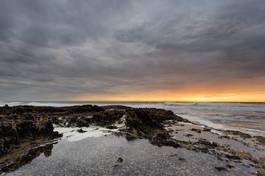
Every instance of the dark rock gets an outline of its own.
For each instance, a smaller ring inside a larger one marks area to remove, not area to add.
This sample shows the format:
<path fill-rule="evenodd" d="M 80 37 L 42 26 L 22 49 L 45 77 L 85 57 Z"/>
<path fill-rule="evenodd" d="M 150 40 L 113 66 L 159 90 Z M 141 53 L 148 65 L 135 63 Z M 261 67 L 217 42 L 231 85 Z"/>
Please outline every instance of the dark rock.
<path fill-rule="evenodd" d="M 198 141 L 193 143 L 193 147 L 192 147 L 194 151 L 198 151 L 206 153 L 210 153 L 208 152 L 211 151 L 217 147 L 218 147 L 218 144 L 214 142 L 211 142 L 205 139 L 199 139 Z"/>
<path fill-rule="evenodd" d="M 117 163 L 122 163 L 123 162 L 123 158 L 119 157 L 117 160 Z"/>
<path fill-rule="evenodd" d="M 238 156 L 230 154 L 225 154 L 225 157 L 229 159 L 230 160 L 239 160 L 242 159 Z"/>
<path fill-rule="evenodd" d="M 142 108 L 144 109 L 139 108 L 141 109 L 131 109 L 126 111 L 125 118 L 125 124 L 129 133 L 133 134 L 136 136 L 148 138 L 152 138 L 158 131 L 164 131 L 162 123 L 167 120 L 179 118 L 175 116 L 173 112 L 159 109 L 148 109 Z"/>
<path fill-rule="evenodd" d="M 62 136 L 57 132 L 53 132 L 53 125 L 51 121 L 45 118 L 36 118 L 32 116 L 25 116 L 27 117 L 21 116 L 21 118 L 19 119 L 11 119 L 13 118 L 9 116 L 5 116 L 7 117 L 1 119 L 0 126 L 0 156 L 7 154 L 10 148 L 15 145 L 18 145 L 22 139 L 26 139 L 31 138 L 33 141 L 36 137 L 40 136 L 44 136 L 48 138 L 52 138 L 52 139 Z"/>
<path fill-rule="evenodd" d="M 214 142 L 211 142 L 205 139 L 198 139 L 200 140 L 196 143 L 201 144 L 202 144 L 209 147 L 210 148 L 214 148 L 218 146 L 218 144 Z"/>
<path fill-rule="evenodd" d="M 252 138 L 252 136 L 248 134 L 238 131 L 227 130 L 226 132 L 229 134 L 236 135 L 242 137 L 243 139 Z"/>
<path fill-rule="evenodd" d="M 108 125 L 110 126 L 106 126 L 106 128 L 111 129 L 117 129 L 117 127 L 113 125 Z"/>
<path fill-rule="evenodd" d="M 211 128 L 205 127 L 203 129 L 204 132 L 210 132 L 211 130 Z"/>
<path fill-rule="evenodd" d="M 51 155 L 53 147 L 53 144 L 48 144 L 48 145 L 37 147 L 33 147 L 27 150 L 25 148 L 25 153 L 24 151 L 21 155 L 14 158 L 5 164 L 1 165 L 0 163 L 0 176 L 2 172 L 8 172 L 13 171 L 21 166 L 25 165 L 25 164 L 29 163 L 35 158 L 39 156 L 43 153 L 44 153 L 44 156 L 48 157 Z"/>
<path fill-rule="evenodd" d="M 178 159 L 181 161 L 186 161 L 186 159 L 181 157 Z"/>
<path fill-rule="evenodd" d="M 92 105 L 84 105 L 80 106 L 75 106 L 69 107 L 67 108 L 67 107 L 63 109 L 66 109 L 67 112 L 68 110 L 68 113 L 84 113 L 93 112 L 97 112 L 104 111 L 104 109 L 98 106 Z"/>
<path fill-rule="evenodd" d="M 258 170 L 257 176 L 265 176 L 265 170 L 260 170 L 259 172 Z"/>
<path fill-rule="evenodd" d="M 164 132 L 162 132 L 155 134 L 152 138 L 152 142 L 155 143 L 157 143 L 163 140 L 165 140 L 169 139 L 170 135 L 168 133 Z"/>
<path fill-rule="evenodd" d="M 194 135 L 190 134 L 186 134 L 187 137 L 192 137 Z"/>
<path fill-rule="evenodd" d="M 216 170 L 220 172 L 222 171 L 226 171 L 228 170 L 224 167 L 215 167 Z"/>
<path fill-rule="evenodd" d="M 173 139 L 171 139 L 169 134 L 165 132 L 161 132 L 157 134 L 153 136 L 153 137 L 150 142 L 151 142 L 151 144 L 159 146 L 169 146 L 177 148 L 181 147 L 181 146 L 178 142 Z"/>
<path fill-rule="evenodd" d="M 201 133 L 201 130 L 200 129 L 193 128 L 190 130 L 198 133 Z"/>
<path fill-rule="evenodd" d="M 105 110 L 101 107 L 93 105 L 83 105 L 79 106 L 63 107 L 48 107 L 30 106 L 18 106 L 10 107 L 9 106 L 8 111 L 2 111 L 7 109 L 1 108 L 0 109 L 0 113 L 11 114 L 15 114 L 24 115 L 28 113 L 31 114 L 55 114 L 66 115 L 75 114 L 97 112 L 103 111 Z"/>
<path fill-rule="evenodd" d="M 111 125 L 117 121 L 121 119 L 121 118 L 124 114 L 124 112 L 111 110 L 106 110 L 106 111 L 94 113 L 93 116 L 92 120 L 91 118 L 91 123 L 93 123 L 100 126 L 107 126 Z"/>
<path fill-rule="evenodd" d="M 265 137 L 261 136 L 255 136 L 255 138 L 259 143 L 260 144 L 265 146 Z"/>
<path fill-rule="evenodd" d="M 220 135 L 222 136 L 218 136 L 218 138 L 223 139 L 223 138 L 228 139 L 232 138 L 231 137 L 226 135 Z"/>
<path fill-rule="evenodd" d="M 80 129 L 77 130 L 77 132 L 81 133 L 85 133 L 87 131 L 84 131 L 84 130 L 80 128 Z"/>
<path fill-rule="evenodd" d="M 119 166 L 119 164 L 115 164 L 113 167 L 115 168 Z"/>
<path fill-rule="evenodd" d="M 227 166 L 227 168 L 231 169 L 235 167 L 235 166 L 229 164 L 225 165 Z"/>
<path fill-rule="evenodd" d="M 165 139 L 167 140 L 163 140 L 159 143 L 161 143 L 161 145 L 166 146 L 168 146 L 176 148 L 182 147 L 177 141 L 170 139 Z"/>

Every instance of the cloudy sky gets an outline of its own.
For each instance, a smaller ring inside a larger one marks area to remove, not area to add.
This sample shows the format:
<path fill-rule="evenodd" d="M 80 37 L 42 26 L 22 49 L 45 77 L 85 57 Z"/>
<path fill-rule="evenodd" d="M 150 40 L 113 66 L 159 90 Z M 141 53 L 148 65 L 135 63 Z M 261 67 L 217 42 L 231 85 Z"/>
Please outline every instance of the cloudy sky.
<path fill-rule="evenodd" d="M 0 100 L 154 100 L 198 100 L 265 101 L 265 0 L 141 0 L 1 0 L 0 5 Z"/>

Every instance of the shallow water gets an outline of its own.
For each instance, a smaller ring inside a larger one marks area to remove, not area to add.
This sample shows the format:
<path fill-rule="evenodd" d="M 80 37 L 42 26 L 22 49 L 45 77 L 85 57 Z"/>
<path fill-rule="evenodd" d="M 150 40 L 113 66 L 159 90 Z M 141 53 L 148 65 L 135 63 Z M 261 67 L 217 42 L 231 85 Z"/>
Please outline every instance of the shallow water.
<path fill-rule="evenodd" d="M 70 142 L 64 139 L 54 146 L 50 155 L 41 155 L 35 159 L 29 164 L 23 166 L 14 172 L 7 174 L 8 176 L 53 175 L 59 176 L 66 175 L 68 176 L 73 175 L 148 175 L 152 176 L 159 175 L 181 175 L 185 176 L 200 175 L 210 176 L 217 175 L 236 175 L 245 176 L 250 175 L 256 171 L 254 168 L 249 168 L 248 164 L 240 163 L 232 163 L 236 167 L 228 171 L 217 171 L 216 167 L 224 166 L 230 162 L 218 160 L 217 158 L 211 155 L 202 153 L 198 153 L 181 148 L 163 147 L 159 147 L 152 145 L 146 140 L 141 140 L 127 141 L 124 137 L 109 136 L 99 137 L 91 137 L 81 140 L 73 142 Z M 120 156 L 123 160 L 118 162 L 118 161 Z"/>

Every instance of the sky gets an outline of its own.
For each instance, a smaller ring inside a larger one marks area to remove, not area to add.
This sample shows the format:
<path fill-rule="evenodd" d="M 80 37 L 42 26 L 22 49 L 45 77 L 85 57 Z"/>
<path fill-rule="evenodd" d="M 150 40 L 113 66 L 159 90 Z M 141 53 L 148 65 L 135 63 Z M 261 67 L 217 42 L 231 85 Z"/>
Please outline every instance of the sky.
<path fill-rule="evenodd" d="M 61 101 L 65 100 L 88 101 L 216 101 L 265 101 L 265 0 L 139 0 L 1 0 L 0 5 L 0 101 L 47 101 L 52 100 Z"/>

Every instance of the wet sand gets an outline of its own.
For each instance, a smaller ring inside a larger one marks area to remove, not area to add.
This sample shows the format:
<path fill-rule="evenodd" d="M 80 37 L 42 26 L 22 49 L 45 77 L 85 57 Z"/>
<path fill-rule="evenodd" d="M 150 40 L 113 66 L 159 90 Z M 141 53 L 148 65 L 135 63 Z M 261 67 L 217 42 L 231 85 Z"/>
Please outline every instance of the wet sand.
<path fill-rule="evenodd" d="M 176 149 L 172 147 L 158 147 L 151 144 L 146 140 L 142 139 L 143 140 L 127 141 L 124 137 L 109 136 L 103 137 L 87 138 L 83 140 L 74 142 L 70 142 L 66 140 L 61 141 L 53 147 L 51 156 L 46 157 L 42 155 L 33 160 L 30 164 L 23 166 L 18 170 L 6 175 L 44 175 L 124 175 L 204 175 L 240 175 L 248 176 L 257 171 L 257 169 L 249 166 L 248 162 L 238 162 L 223 161 L 218 159 L 214 156 L 209 154 L 192 151 L 181 148 Z M 226 167 L 226 165 L 230 165 L 234 166 L 228 171 L 219 171 L 215 168 Z M 120 157 L 123 161 L 118 161 Z"/>

